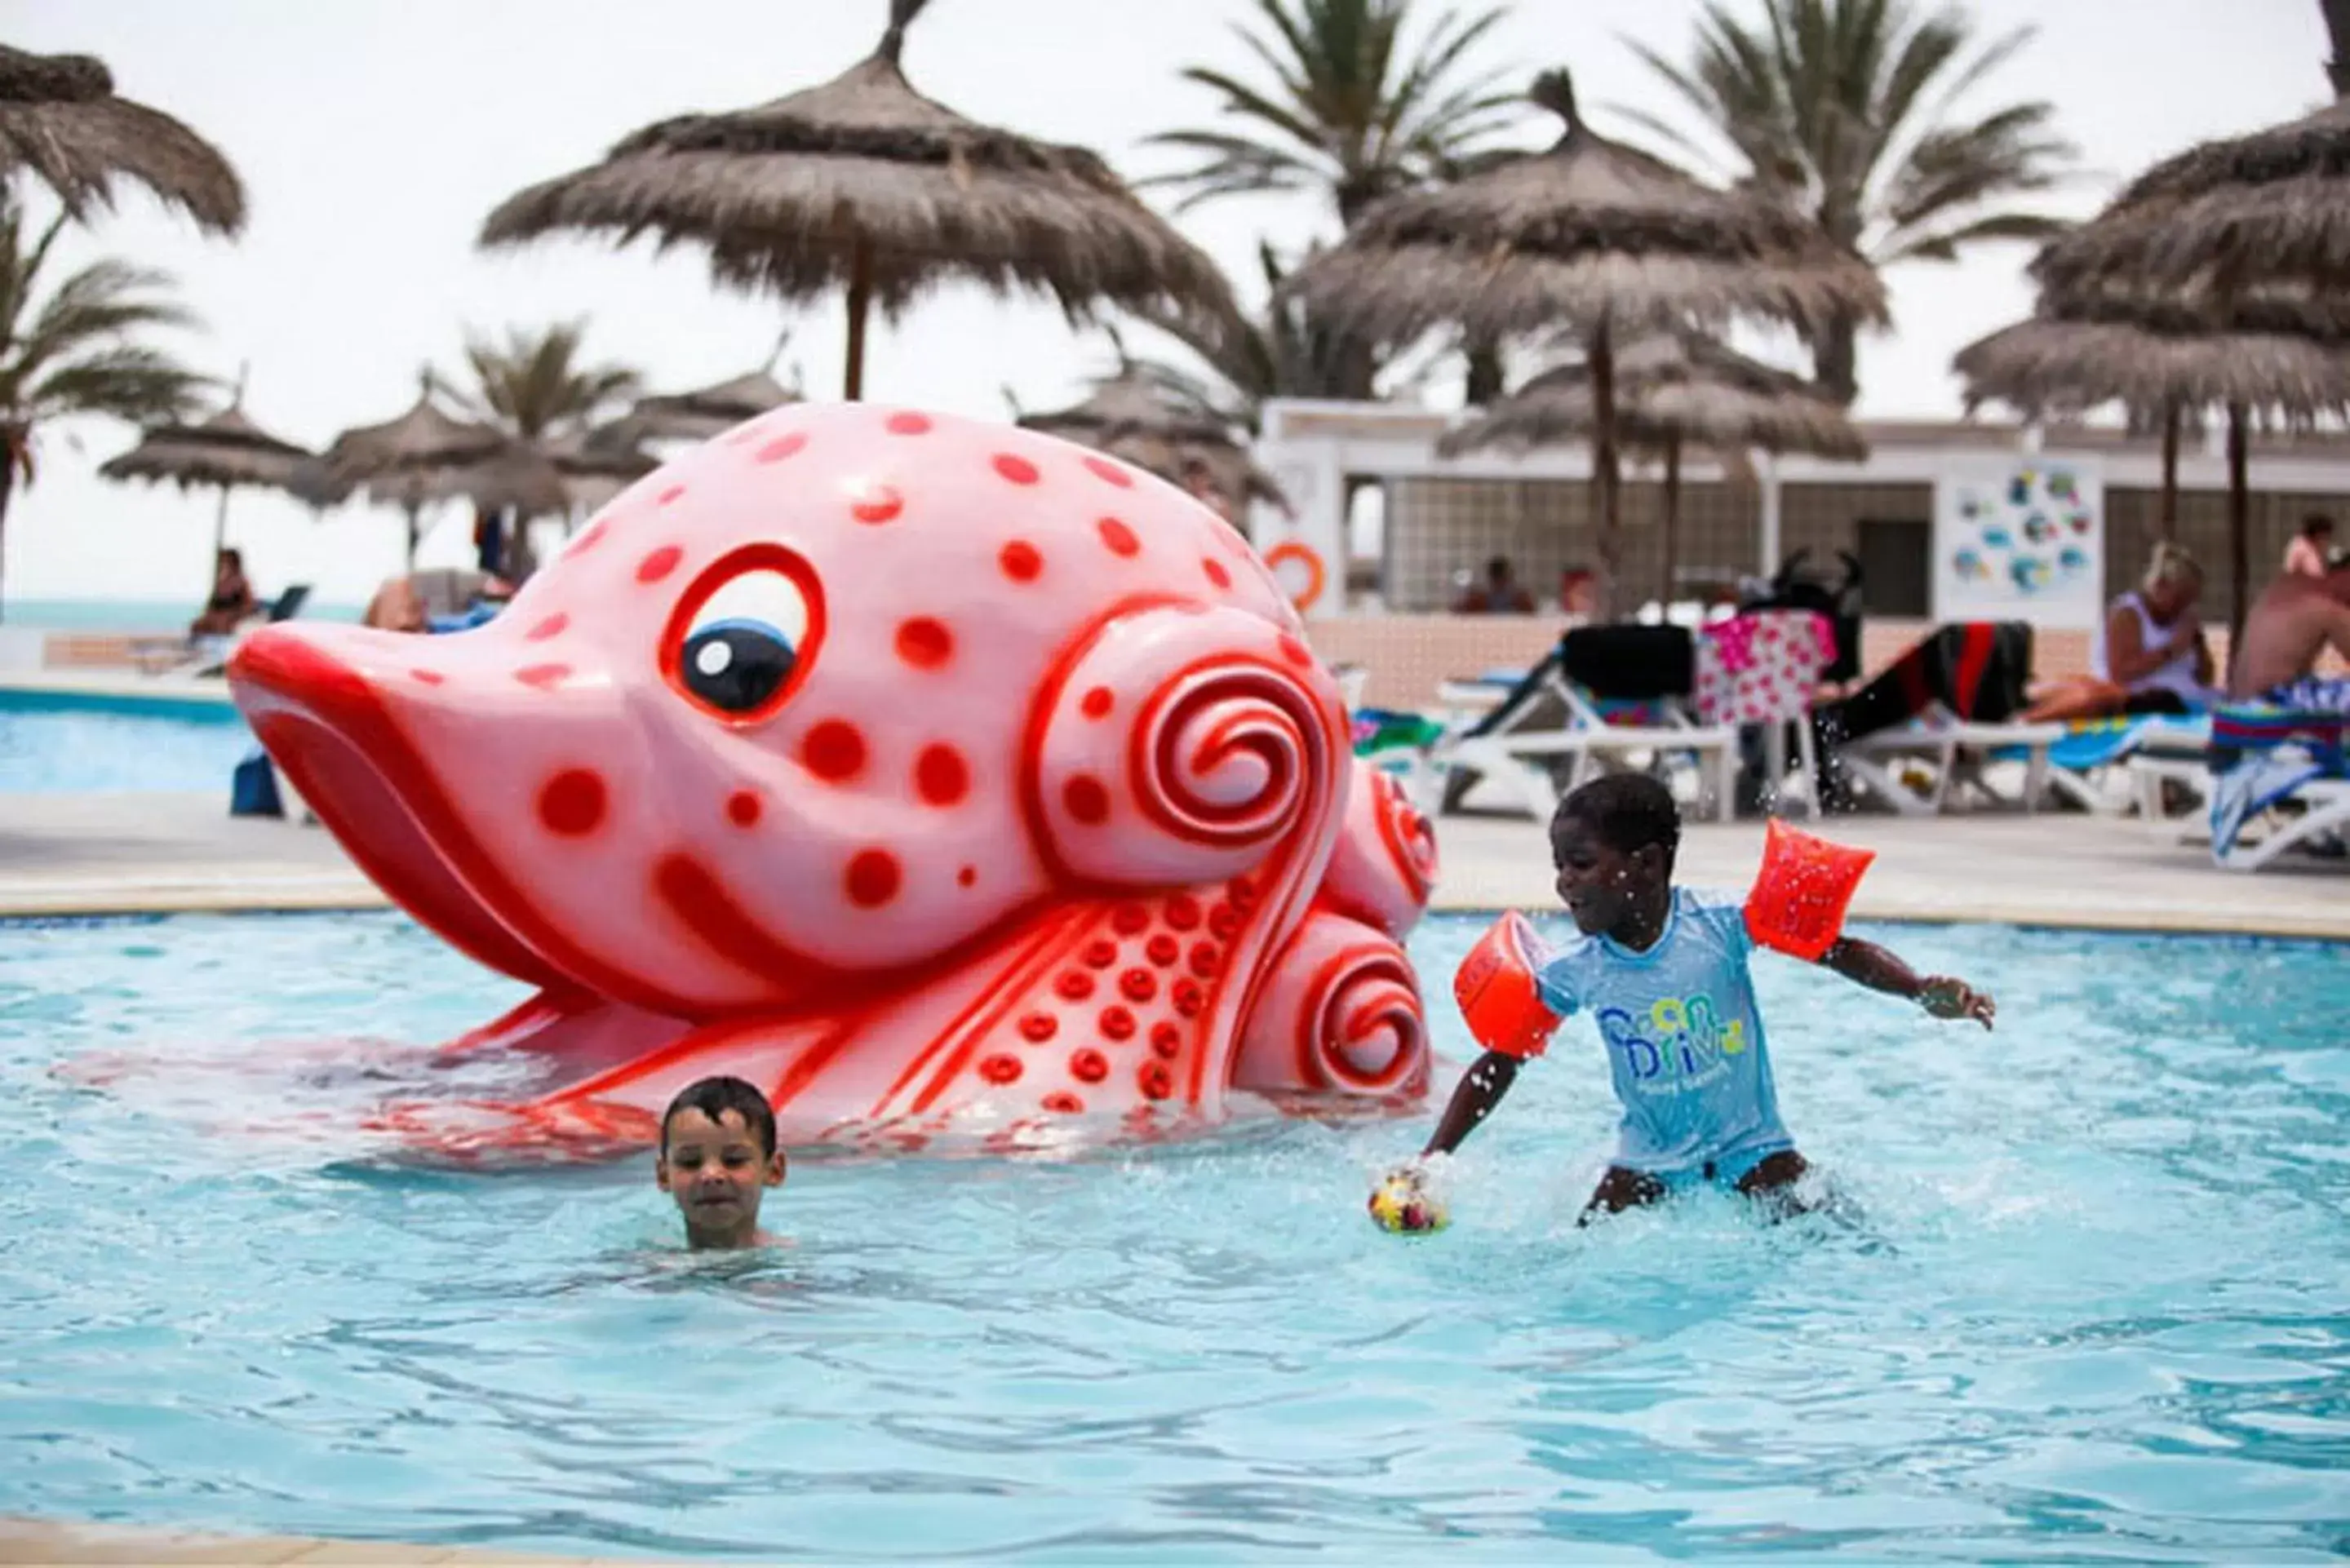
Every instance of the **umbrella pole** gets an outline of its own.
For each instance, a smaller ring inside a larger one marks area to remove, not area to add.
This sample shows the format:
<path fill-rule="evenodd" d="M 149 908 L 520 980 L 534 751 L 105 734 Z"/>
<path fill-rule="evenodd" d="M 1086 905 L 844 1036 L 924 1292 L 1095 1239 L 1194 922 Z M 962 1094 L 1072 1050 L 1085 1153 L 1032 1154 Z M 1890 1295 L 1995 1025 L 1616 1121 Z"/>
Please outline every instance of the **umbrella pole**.
<path fill-rule="evenodd" d="M 871 287 L 871 257 L 868 244 L 861 237 L 853 244 L 851 271 L 847 297 L 847 358 L 844 379 L 844 400 L 861 401 L 864 362 Z"/>
<path fill-rule="evenodd" d="M 406 538 L 406 569 L 412 575 L 415 569 L 420 539 L 419 521 L 421 511 L 421 504 L 411 501 L 404 506 Z"/>
<path fill-rule="evenodd" d="M 2158 534 L 2161 543 L 2175 543 L 2177 535 L 2177 470 L 2181 418 L 2179 407 L 2175 400 L 2166 403 L 2161 453 L 2162 467 L 2158 517 Z"/>
<path fill-rule="evenodd" d="M 220 495 L 216 509 L 214 545 L 214 565 L 225 545 L 225 528 L 231 489 L 224 485 L 220 488 Z"/>
<path fill-rule="evenodd" d="M 2240 643 L 2246 618 L 2249 572 L 2248 525 L 2249 519 L 2247 410 L 2240 403 L 2228 407 L 2227 457 L 2229 478 L 2229 516 L 2231 587 L 2230 643 L 2231 659 Z"/>
<path fill-rule="evenodd" d="M 1598 585 L 1595 598 L 1595 620 L 1603 624 L 1613 618 L 1619 548 L 1615 391 L 1612 341 L 1605 320 L 1595 330 L 1588 348 L 1588 362 L 1595 400 L 1594 479 L 1597 516 Z"/>
<path fill-rule="evenodd" d="M 1669 619 L 1675 595 L 1678 512 L 1680 495 L 1680 472 L 1681 441 L 1678 435 L 1668 438 L 1665 450 L 1664 489 L 1660 536 L 1662 588 L 1659 602 Z"/>

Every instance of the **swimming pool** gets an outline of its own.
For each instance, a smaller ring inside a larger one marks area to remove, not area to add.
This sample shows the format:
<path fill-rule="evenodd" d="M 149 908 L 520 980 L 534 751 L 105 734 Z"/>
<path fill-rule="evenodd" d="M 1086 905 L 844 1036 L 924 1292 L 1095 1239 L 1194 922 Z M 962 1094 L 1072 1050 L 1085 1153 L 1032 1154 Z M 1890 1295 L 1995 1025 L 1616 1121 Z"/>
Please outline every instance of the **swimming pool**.
<path fill-rule="evenodd" d="M 256 743 L 236 710 L 225 702 L 109 701 L 94 695 L 0 690 L 0 794 L 218 790 L 225 801 L 233 768 Z"/>
<path fill-rule="evenodd" d="M 2319 1560 L 2350 1542 L 2350 948 L 1931 928 L 1890 933 L 1914 959 L 1991 979 L 2002 1001 L 1998 1034 L 1943 1026 L 1788 961 L 1757 961 L 1786 1110 L 1799 1137 L 1866 1207 L 1868 1230 L 1759 1229 L 1719 1199 L 1572 1231 L 1609 1131 L 1603 1066 L 1573 1026 L 1464 1158 L 1451 1231 L 1412 1241 L 1377 1233 L 1360 1211 L 1369 1177 L 1423 1127 L 1248 1126 L 1207 1147 L 1066 1163 L 801 1164 L 772 1216 L 797 1245 L 764 1258 L 684 1255 L 642 1166 L 487 1178 L 367 1169 L 292 1144 L 258 1147 L 58 1080 L 53 1065 L 94 1051 L 157 1047 L 201 1064 L 272 1039 L 439 1038 L 479 1022 L 506 992 L 397 917 L 211 918 L 0 932 L 0 1512 L 596 1552 L 878 1561 L 988 1555 L 1038 1562 L 1644 1560 L 1770 1553 L 1804 1558 Z M 1448 976 L 1480 922 L 1437 919 L 1414 941 L 1425 975 Z"/>

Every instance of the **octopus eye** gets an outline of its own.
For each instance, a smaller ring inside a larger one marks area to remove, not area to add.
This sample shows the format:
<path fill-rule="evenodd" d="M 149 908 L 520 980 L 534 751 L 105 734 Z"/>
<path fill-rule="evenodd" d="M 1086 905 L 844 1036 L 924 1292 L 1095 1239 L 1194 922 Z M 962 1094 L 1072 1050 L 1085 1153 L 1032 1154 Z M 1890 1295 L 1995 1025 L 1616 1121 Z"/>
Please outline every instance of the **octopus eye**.
<path fill-rule="evenodd" d="M 698 703 L 726 718 L 763 717 L 778 706 L 807 663 L 821 627 L 809 573 L 795 557 L 773 561 L 764 551 L 719 565 L 681 604 L 664 659 L 674 684 Z"/>
<path fill-rule="evenodd" d="M 690 635 L 681 652 L 681 677 L 690 692 L 709 705 L 732 715 L 750 712 L 767 703 L 788 679 L 798 659 L 795 642 L 776 627 L 757 620 L 740 618 L 712 622 Z"/>

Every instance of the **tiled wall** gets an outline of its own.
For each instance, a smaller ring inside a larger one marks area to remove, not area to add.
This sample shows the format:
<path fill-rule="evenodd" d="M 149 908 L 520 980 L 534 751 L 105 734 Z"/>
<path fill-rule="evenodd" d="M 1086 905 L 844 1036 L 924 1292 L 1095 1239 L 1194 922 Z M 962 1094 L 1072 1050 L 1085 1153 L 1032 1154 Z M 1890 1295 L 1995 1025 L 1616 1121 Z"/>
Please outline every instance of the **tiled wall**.
<path fill-rule="evenodd" d="M 1445 609 L 1454 599 L 1453 573 L 1505 554 L 1539 600 L 1555 604 L 1562 568 L 1596 564 L 1588 484 L 1583 482 L 1416 479 L 1393 482 L 1388 514 L 1385 600 L 1391 610 Z M 1858 521 L 1915 519 L 1930 527 L 1933 487 L 1924 483 L 1786 484 L 1782 494 L 1782 554 L 1807 547 L 1817 560 L 1856 547 Z M 1683 584 L 1703 576 L 1727 580 L 1754 569 L 1760 550 L 1759 493 L 1751 486 L 1711 482 L 1683 486 L 1679 565 Z M 2251 497 L 2249 551 L 2253 592 L 2270 579 L 2305 513 L 2326 512 L 2350 535 L 2350 495 L 2277 494 L 2255 491 Z M 1660 594 L 1660 489 L 1652 469 L 1629 475 L 1622 497 L 1624 603 L 1638 605 Z M 2110 487 L 2106 493 L 2107 595 L 2134 587 L 2157 537 L 2158 495 L 2152 490 Z M 2207 606 L 2224 619 L 2230 587 L 2225 494 L 2189 491 L 2179 496 L 2178 538 L 2207 567 Z"/>

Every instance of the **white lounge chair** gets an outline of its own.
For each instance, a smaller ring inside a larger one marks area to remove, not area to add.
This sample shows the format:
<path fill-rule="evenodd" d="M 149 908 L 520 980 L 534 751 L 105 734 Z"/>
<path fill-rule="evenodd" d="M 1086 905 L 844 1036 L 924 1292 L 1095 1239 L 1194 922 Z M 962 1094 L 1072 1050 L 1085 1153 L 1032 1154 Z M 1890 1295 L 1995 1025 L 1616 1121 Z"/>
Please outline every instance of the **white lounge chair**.
<path fill-rule="evenodd" d="M 1846 743 L 1836 753 L 1846 770 L 1870 792 L 1902 815 L 1934 815 L 1955 807 L 1970 790 L 1995 805 L 2019 805 L 2027 812 L 2035 810 L 2048 789 L 2050 748 L 2067 733 L 2062 723 L 1983 722 L 1960 720 L 1938 701 L 1908 723 Z M 2002 794 L 1987 778 L 1986 770 L 1996 762 L 2021 761 L 2024 774 L 2020 795 Z"/>
<path fill-rule="evenodd" d="M 2350 834 L 2350 765 L 2343 749 L 2347 714 L 2329 711 L 2299 712 L 2254 703 L 2223 709 L 2214 719 L 2210 820 L 2214 860 L 2224 868 L 2250 871 L 2270 865 L 2288 851 L 2338 848 Z"/>

